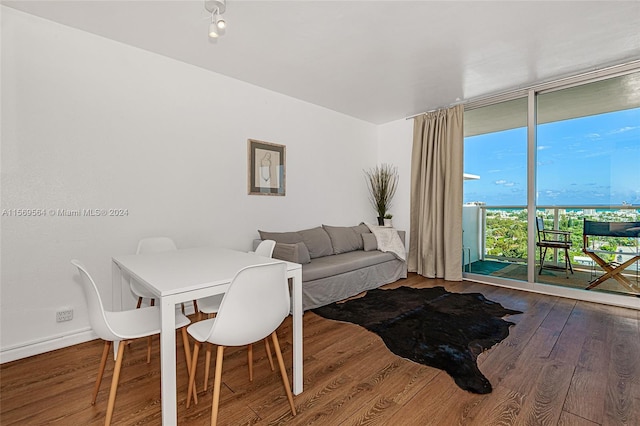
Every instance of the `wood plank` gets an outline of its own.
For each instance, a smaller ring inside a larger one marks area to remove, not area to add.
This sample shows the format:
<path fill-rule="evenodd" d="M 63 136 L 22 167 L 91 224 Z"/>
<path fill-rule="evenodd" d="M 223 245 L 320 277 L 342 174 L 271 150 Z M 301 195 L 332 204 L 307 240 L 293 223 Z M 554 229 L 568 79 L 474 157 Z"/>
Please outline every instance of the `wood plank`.
<path fill-rule="evenodd" d="M 416 395 L 404 404 L 403 408 L 390 417 L 387 424 L 394 425 L 443 425 L 464 424 L 468 422 L 468 414 L 484 396 L 470 393 L 461 389 L 455 385 L 452 378 L 444 372 L 439 372 L 429 384 L 427 392 Z"/>
<path fill-rule="evenodd" d="M 524 395 L 525 399 L 522 409 L 515 424 L 518 425 L 529 425 L 533 424 L 552 425 L 557 424 L 561 415 L 565 398 L 569 387 L 574 370 L 574 366 L 555 361 L 539 361 L 529 366 L 529 368 L 539 372 L 534 382 L 523 384 L 522 388 L 528 390 L 523 392 L 518 392 Z"/>
<path fill-rule="evenodd" d="M 445 372 L 396 357 L 384 345 L 379 337 L 356 325 L 331 321 L 307 311 L 304 316 L 304 393 L 293 398 L 300 414 L 292 418 L 278 371 L 271 372 L 261 343 L 254 348 L 254 382 L 248 382 L 246 348 L 230 348 L 225 352 L 220 418 L 220 424 L 326 424 L 473 425 L 525 424 L 578 425 L 640 424 L 640 329 L 638 311 L 564 299 L 474 283 L 431 280 L 410 273 L 409 278 L 384 287 L 407 285 L 424 288 L 438 286 L 457 292 L 479 292 L 504 306 L 525 312 L 507 319 L 515 323 L 507 339 L 479 356 L 479 367 L 495 388 L 491 394 L 477 395 L 461 390 Z M 0 424 L 5 425 L 43 424 L 103 424 L 113 364 L 109 360 L 97 404 L 92 407 L 89 402 L 103 343 L 98 340 L 0 365 Z M 160 424 L 160 368 L 158 342 L 154 338 L 151 364 L 146 365 L 146 341 L 134 342 L 126 352 L 114 415 L 114 424 Z M 183 425 L 210 425 L 212 393 L 199 391 L 200 403 L 185 409 L 187 375 L 179 338 L 177 351 L 178 424 Z M 291 379 L 292 322 L 288 318 L 278 330 L 286 366 Z M 198 382 L 201 389 L 204 360 L 202 355 L 198 367 Z"/>
<path fill-rule="evenodd" d="M 557 426 L 597 426 L 598 424 L 585 419 L 573 414 L 563 411 L 560 418 Z"/>
<path fill-rule="evenodd" d="M 607 342 L 607 347 L 610 352 L 610 360 L 608 372 L 604 412 L 603 425 L 617 424 L 632 425 L 640 425 L 640 399 L 638 395 L 640 388 L 640 363 L 638 355 L 640 351 L 640 342 L 638 338 L 638 317 L 627 316 L 628 311 L 620 308 L 613 308 L 620 314 L 612 319 L 612 332 Z"/>
<path fill-rule="evenodd" d="M 603 312 L 593 311 L 591 325 L 584 342 L 564 405 L 564 411 L 598 424 L 602 424 L 607 380 L 607 372 L 610 359 L 610 352 L 607 347 L 607 339 L 608 331 L 611 326 L 610 317 Z"/>
<path fill-rule="evenodd" d="M 478 404 L 478 406 L 474 411 L 474 421 L 469 424 L 486 425 L 513 425 L 520 414 L 524 403 L 524 396 L 505 387 L 501 386 L 497 386 L 493 391 L 490 398 L 486 398 Z"/>

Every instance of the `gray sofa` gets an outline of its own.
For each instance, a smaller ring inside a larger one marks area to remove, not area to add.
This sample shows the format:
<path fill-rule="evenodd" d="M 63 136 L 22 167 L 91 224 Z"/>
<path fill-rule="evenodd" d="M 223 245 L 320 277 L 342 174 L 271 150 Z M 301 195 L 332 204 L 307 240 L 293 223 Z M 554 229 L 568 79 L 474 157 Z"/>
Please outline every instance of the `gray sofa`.
<path fill-rule="evenodd" d="M 407 263 L 388 251 L 384 253 L 377 250 L 377 240 L 365 223 L 357 226 L 341 227 L 324 225 L 314 228 L 293 232 L 275 232 L 259 231 L 261 240 L 269 239 L 277 241 L 272 257 L 302 264 L 302 277 L 303 309 L 308 310 L 351 297 L 363 291 L 372 289 L 407 277 Z M 405 231 L 397 231 L 404 245 Z"/>

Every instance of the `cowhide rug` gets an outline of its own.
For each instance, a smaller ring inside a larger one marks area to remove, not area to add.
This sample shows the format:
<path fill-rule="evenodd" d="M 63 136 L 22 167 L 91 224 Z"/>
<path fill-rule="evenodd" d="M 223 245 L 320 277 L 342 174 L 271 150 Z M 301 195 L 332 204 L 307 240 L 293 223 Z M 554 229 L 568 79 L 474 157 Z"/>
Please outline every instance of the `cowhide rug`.
<path fill-rule="evenodd" d="M 480 293 L 449 293 L 442 287 L 419 289 L 400 287 L 392 290 L 372 289 L 363 297 L 314 309 L 315 313 L 326 318 L 358 324 L 379 335 L 390 350 L 397 355 L 419 363 L 446 371 L 460 388 L 474 393 L 483 394 L 492 392 L 491 384 L 478 368 L 476 361 L 479 354 L 506 338 L 513 323 L 503 320 L 502 316 L 518 314 L 522 312 L 504 308 L 500 304 L 487 299 Z"/>

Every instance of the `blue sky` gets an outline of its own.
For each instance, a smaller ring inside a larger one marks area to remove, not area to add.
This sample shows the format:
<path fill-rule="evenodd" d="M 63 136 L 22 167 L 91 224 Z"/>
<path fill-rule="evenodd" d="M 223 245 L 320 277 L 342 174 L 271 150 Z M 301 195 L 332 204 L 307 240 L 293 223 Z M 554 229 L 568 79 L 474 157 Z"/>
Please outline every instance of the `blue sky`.
<path fill-rule="evenodd" d="M 537 131 L 537 205 L 579 206 L 584 205 L 620 205 L 624 202 L 640 205 L 640 108 L 639 108 L 539 125 Z M 465 138 L 464 172 L 481 176 L 479 180 L 464 182 L 464 202 L 482 201 L 490 205 L 526 205 L 526 127 L 494 133 Z"/>

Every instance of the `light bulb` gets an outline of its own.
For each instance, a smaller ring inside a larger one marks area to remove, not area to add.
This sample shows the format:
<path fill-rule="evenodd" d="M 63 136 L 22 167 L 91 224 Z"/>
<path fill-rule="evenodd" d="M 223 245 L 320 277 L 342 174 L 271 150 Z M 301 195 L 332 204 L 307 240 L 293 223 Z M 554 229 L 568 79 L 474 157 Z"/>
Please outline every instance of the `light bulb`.
<path fill-rule="evenodd" d="M 216 24 L 219 30 L 220 29 L 225 29 L 226 27 L 226 22 L 222 16 L 218 15 L 216 17 Z"/>
<path fill-rule="evenodd" d="M 211 22 L 209 26 L 209 32 L 208 34 L 210 38 L 217 38 L 218 36 L 218 28 L 214 22 Z"/>

